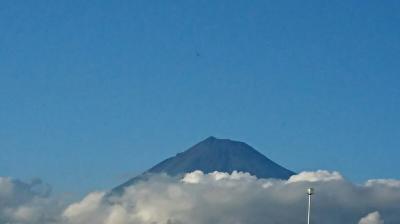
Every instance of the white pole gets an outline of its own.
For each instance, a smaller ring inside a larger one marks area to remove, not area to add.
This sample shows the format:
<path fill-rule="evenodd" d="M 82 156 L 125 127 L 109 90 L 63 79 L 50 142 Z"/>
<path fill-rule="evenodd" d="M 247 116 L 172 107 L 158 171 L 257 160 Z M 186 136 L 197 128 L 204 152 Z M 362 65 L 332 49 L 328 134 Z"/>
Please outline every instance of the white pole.
<path fill-rule="evenodd" d="M 307 224 L 310 224 L 311 207 L 311 196 L 314 192 L 314 189 L 313 188 L 309 188 L 307 189 L 308 199 L 308 207 Z"/>

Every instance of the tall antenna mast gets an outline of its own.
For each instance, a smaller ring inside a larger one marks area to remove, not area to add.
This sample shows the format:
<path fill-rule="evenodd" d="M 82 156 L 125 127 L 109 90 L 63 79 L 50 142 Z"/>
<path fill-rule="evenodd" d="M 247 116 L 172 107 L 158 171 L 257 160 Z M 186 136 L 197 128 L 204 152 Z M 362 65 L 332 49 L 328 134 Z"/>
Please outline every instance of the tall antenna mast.
<path fill-rule="evenodd" d="M 309 188 L 307 189 L 308 201 L 308 207 L 307 220 L 307 224 L 310 224 L 311 207 L 311 195 L 315 194 L 314 193 L 314 189 L 313 188 Z"/>

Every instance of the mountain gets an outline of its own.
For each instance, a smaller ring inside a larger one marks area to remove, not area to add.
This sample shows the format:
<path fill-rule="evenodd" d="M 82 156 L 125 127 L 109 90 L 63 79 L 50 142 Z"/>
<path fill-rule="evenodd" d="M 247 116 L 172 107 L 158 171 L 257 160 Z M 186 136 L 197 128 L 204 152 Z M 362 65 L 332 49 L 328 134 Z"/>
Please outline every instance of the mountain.
<path fill-rule="evenodd" d="M 240 171 L 247 172 L 260 178 L 266 178 L 287 179 L 295 173 L 272 161 L 262 154 L 247 144 L 242 142 L 225 139 L 218 139 L 214 137 L 209 137 L 185 151 L 163 161 L 143 173 L 143 174 L 129 180 L 123 184 L 113 189 L 111 193 L 122 193 L 124 188 L 133 184 L 138 181 L 147 179 L 148 175 L 159 173 L 165 173 L 172 176 L 181 175 L 185 173 L 200 170 L 206 173 L 217 171 L 230 173 L 234 171 Z"/>

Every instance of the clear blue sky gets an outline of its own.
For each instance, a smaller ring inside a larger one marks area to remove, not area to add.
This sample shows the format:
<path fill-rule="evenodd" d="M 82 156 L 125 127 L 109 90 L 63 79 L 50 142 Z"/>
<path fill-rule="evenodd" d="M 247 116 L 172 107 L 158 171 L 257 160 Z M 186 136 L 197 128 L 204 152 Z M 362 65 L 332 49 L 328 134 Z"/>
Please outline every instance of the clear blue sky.
<path fill-rule="evenodd" d="M 322 169 L 338 170 L 351 180 L 358 182 L 371 178 L 399 178 L 400 130 L 400 1 L 219 1 L 207 0 L 153 1 L 69 1 L 2 1 L 0 7 L 0 175 L 24 179 L 39 177 L 53 185 L 56 191 L 81 193 L 97 189 L 108 189 L 139 173 L 165 158 L 183 150 L 210 135 L 245 141 L 275 161 L 294 171 Z"/>

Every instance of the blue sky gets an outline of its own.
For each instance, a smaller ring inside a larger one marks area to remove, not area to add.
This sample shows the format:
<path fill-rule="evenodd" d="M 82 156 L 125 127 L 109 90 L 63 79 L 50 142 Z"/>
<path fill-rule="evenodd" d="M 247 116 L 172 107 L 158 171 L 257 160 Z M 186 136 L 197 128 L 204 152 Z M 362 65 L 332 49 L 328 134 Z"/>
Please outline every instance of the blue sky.
<path fill-rule="evenodd" d="M 398 161 L 400 144 L 400 40 L 400 3 L 396 1 L 222 1 L 189 0 L 175 1 L 122 1 L 2 1 L 0 9 L 0 175 L 24 179 L 39 177 L 52 184 L 56 191 L 82 193 L 97 189 L 108 189 L 141 172 L 163 159 L 185 149 L 210 135 L 245 141 L 275 161 L 294 171 L 322 169 L 337 170 L 353 181 L 360 182 L 370 178 L 400 178 Z"/>

